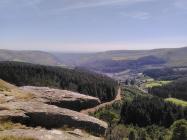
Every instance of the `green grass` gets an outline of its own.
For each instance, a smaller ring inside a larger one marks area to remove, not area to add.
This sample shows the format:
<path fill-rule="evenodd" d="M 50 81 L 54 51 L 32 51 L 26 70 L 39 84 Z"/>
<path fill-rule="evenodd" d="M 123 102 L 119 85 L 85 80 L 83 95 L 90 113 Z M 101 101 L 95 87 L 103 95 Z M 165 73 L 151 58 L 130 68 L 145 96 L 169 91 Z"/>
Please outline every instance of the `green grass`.
<path fill-rule="evenodd" d="M 171 81 L 158 81 L 163 84 L 167 84 L 171 83 Z"/>
<path fill-rule="evenodd" d="M 147 82 L 145 85 L 146 88 L 151 88 L 165 85 L 171 83 L 171 81 L 154 81 L 150 82 Z"/>
<path fill-rule="evenodd" d="M 168 98 L 164 100 L 170 102 L 171 102 L 177 105 L 184 106 L 182 107 L 187 107 L 187 101 L 180 100 L 175 98 Z"/>
<path fill-rule="evenodd" d="M 149 94 L 145 93 L 137 88 L 132 86 L 133 87 L 127 86 L 125 86 L 122 90 L 122 96 L 124 96 L 123 99 L 126 100 L 132 100 L 135 98 L 133 97 L 142 96 L 152 96 Z"/>

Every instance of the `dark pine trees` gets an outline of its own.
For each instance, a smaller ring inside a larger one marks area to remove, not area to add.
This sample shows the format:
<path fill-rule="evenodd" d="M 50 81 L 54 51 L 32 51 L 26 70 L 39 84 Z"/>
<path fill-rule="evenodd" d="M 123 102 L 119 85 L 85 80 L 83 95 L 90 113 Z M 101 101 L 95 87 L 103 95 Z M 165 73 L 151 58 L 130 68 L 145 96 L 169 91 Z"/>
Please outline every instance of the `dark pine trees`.
<path fill-rule="evenodd" d="M 111 100 L 116 97 L 118 83 L 113 80 L 105 76 L 100 75 L 78 70 L 69 69 L 58 67 L 45 66 L 26 63 L 16 62 L 0 62 L 0 77 L 4 80 L 14 84 L 18 86 L 24 86 L 28 85 L 35 86 L 47 86 L 57 88 L 70 90 L 82 93 L 88 95 L 97 97 L 103 101 L 103 102 Z"/>
<path fill-rule="evenodd" d="M 168 127 L 175 121 L 183 118 L 187 119 L 187 113 L 186 115 L 187 108 L 184 108 L 168 102 L 166 102 L 163 100 L 156 97 L 135 97 L 134 100 L 125 102 L 122 108 L 121 113 L 121 122 L 125 124 L 130 124 L 137 125 L 141 127 L 143 127 L 154 124 L 163 126 Z"/>

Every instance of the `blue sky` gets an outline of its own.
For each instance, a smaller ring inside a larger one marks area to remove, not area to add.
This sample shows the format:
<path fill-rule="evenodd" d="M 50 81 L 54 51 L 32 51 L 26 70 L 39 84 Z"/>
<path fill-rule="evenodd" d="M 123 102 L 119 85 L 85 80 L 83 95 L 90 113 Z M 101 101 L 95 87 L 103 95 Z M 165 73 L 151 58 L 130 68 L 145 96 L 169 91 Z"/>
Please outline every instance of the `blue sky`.
<path fill-rule="evenodd" d="M 147 49 L 169 47 L 180 47 L 187 46 L 187 0 L 0 0 L 0 49 L 25 49 L 61 51 L 98 51 L 124 49 Z"/>

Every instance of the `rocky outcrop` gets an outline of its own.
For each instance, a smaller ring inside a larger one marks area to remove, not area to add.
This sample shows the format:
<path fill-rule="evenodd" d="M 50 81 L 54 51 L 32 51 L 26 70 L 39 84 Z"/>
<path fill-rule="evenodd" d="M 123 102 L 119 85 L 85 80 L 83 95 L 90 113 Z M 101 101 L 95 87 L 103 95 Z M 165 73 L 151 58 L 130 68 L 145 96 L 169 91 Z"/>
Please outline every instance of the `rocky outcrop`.
<path fill-rule="evenodd" d="M 37 100 L 38 101 L 53 105 L 59 106 L 60 107 L 69 109 L 77 111 L 94 107 L 100 104 L 101 103 L 99 99 L 94 97 L 88 96 L 74 92 L 69 91 L 65 90 L 54 89 L 46 87 L 42 87 L 24 86 L 26 87 L 21 87 L 20 89 L 28 92 L 32 92 L 35 96 Z"/>
<path fill-rule="evenodd" d="M 49 105 L 39 102 L 10 102 L 3 105 L 3 106 L 9 109 L 0 111 L 0 117 L 3 118 L 7 118 L 14 122 L 19 123 L 25 124 L 25 125 L 34 127 L 41 126 L 49 129 L 54 128 L 63 128 L 64 126 L 72 128 L 78 128 L 83 129 L 96 135 L 104 135 L 107 128 L 108 127 L 106 123 L 93 117 L 74 111 L 67 109 L 58 107 L 53 105 Z"/>
<path fill-rule="evenodd" d="M 79 110 L 100 104 L 100 100 L 96 98 L 64 90 L 53 89 L 45 87 L 23 87 L 19 88 L 8 83 L 4 81 L 0 80 L 0 120 L 6 120 L 10 121 L 14 123 L 18 123 L 23 124 L 32 129 L 27 130 L 21 129 L 23 130 L 6 130 L 2 132 L 0 130 L 0 135 L 9 134 L 17 135 L 22 133 L 27 136 L 28 132 L 29 133 L 40 136 L 44 133 L 47 135 L 51 133 L 51 129 L 60 129 L 67 128 L 85 130 L 90 133 L 99 136 L 103 136 L 105 133 L 108 126 L 107 123 L 95 118 L 79 112 L 71 110 L 69 109 Z M 36 132 L 35 128 L 38 127 L 46 128 L 44 129 L 40 129 Z M 78 135 L 73 132 L 69 132 L 68 135 Z M 62 131 L 62 136 L 60 135 L 59 137 L 63 136 L 65 132 Z M 76 138 L 72 138 L 72 140 L 77 140 Z M 43 130 L 42 134 L 39 130 Z M 43 138 L 37 137 L 39 140 Z M 50 137 L 56 137 L 56 135 L 52 136 Z M 44 130 L 48 129 L 50 130 Z"/>
<path fill-rule="evenodd" d="M 35 128 L 37 129 L 16 129 L 10 130 L 0 131 L 0 136 L 3 137 L 11 136 L 20 137 L 25 137 L 32 138 L 38 140 L 104 140 L 101 138 L 89 135 L 84 133 L 80 135 L 76 133 L 72 132 L 73 133 L 58 130 L 52 129 L 54 130 L 50 130 Z"/>

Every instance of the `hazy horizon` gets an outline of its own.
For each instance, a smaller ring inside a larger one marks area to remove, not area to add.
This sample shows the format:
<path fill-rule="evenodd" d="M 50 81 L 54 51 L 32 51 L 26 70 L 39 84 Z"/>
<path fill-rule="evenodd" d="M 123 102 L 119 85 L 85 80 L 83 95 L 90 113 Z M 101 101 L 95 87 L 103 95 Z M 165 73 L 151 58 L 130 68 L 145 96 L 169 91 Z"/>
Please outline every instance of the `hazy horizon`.
<path fill-rule="evenodd" d="M 104 0 L 38 0 L 0 0 L 0 49 L 23 50 L 40 50 L 49 51 L 82 52 L 94 52 L 112 50 L 139 50 L 146 49 L 169 48 L 174 48 L 187 46 L 187 26 L 186 28 L 187 19 L 183 17 L 187 16 L 187 0 Z"/>
<path fill-rule="evenodd" d="M 101 50 L 89 51 L 73 50 L 55 50 L 39 49 L 33 49 L 19 48 L 21 49 L 15 48 L 17 49 L 10 48 L 6 49 L 8 48 L 0 48 L 0 50 L 4 50 L 7 51 L 5 50 L 12 51 L 39 51 L 48 52 L 52 52 L 59 53 L 57 52 L 64 53 L 73 53 L 71 54 L 76 53 L 74 54 L 79 53 L 98 53 L 102 52 L 115 51 L 145 51 L 143 50 L 147 51 L 151 50 L 166 49 L 174 49 L 187 48 L 187 46 L 183 46 L 181 47 L 172 47 L 168 48 L 170 47 L 166 48 L 152 48 L 148 49 L 150 48 L 144 49 L 117 49 Z"/>

